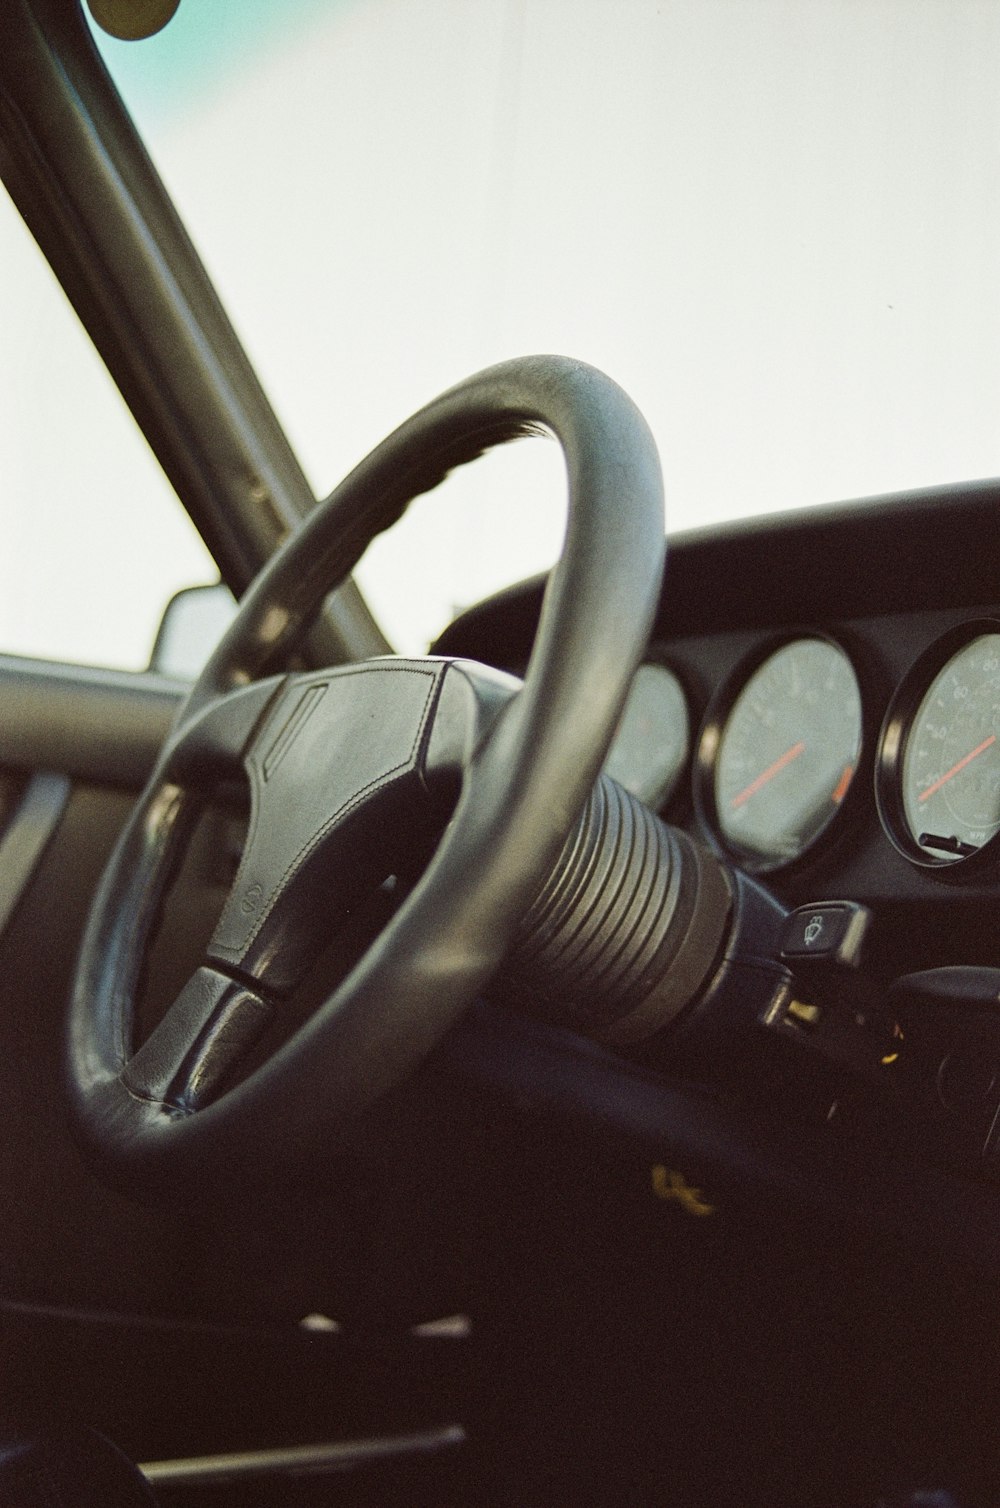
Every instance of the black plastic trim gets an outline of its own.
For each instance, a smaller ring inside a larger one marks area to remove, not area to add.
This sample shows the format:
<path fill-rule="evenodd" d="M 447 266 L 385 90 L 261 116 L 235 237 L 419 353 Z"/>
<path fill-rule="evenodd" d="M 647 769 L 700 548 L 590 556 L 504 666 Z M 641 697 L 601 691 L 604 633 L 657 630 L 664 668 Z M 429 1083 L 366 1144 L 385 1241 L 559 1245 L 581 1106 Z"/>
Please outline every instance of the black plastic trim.
<path fill-rule="evenodd" d="M 994 538 L 1000 505 L 1000 479 L 985 479 L 822 506 L 669 536 L 665 587 L 652 637 L 653 641 L 735 629 L 763 629 L 773 633 L 823 621 L 941 607 L 977 607 L 996 598 L 998 577 L 994 552 L 983 548 L 983 540 Z M 510 588 L 461 615 L 437 640 L 433 652 L 468 656 L 505 667 L 525 662 L 530 653 L 545 577 L 538 577 Z"/>
<path fill-rule="evenodd" d="M 591 1137 L 626 1149 L 620 1162 L 623 1189 L 648 1180 L 651 1169 L 659 1161 L 684 1170 L 687 1181 L 705 1191 L 726 1221 L 740 1221 L 751 1210 L 780 1211 L 781 1219 L 823 1217 L 901 1238 L 912 1252 L 933 1253 L 972 1271 L 995 1273 L 1000 1262 L 1000 1224 L 995 1183 L 903 1160 L 877 1141 L 857 1141 L 833 1129 L 725 1103 L 713 1092 L 676 1082 L 617 1057 L 572 1033 L 486 1006 L 476 1006 L 463 1019 L 438 1051 L 438 1072 L 447 1072 L 452 1083 L 465 1081 L 470 1103 L 498 1093 L 507 1109 L 518 1106 L 529 1126 L 544 1115 L 546 1127 L 558 1121 L 584 1143 Z"/>

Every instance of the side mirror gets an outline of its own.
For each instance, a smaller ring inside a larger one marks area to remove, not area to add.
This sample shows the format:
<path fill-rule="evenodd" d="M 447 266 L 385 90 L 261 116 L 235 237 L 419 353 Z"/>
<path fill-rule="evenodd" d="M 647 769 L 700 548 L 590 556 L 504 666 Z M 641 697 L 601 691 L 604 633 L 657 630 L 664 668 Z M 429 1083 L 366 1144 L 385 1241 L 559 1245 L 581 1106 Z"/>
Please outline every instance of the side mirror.
<path fill-rule="evenodd" d="M 177 592 L 167 604 L 157 632 L 151 655 L 149 669 L 164 676 L 185 681 L 193 681 L 236 612 L 236 602 L 229 588 L 221 583 L 185 588 Z"/>

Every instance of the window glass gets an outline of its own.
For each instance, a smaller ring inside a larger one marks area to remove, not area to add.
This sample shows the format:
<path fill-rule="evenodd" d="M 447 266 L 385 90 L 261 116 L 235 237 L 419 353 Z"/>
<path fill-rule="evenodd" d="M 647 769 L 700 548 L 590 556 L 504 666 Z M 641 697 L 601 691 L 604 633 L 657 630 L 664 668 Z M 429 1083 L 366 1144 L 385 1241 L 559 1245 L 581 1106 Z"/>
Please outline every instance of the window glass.
<path fill-rule="evenodd" d="M 218 579 L 217 569 L 160 469 L 95 350 L 8 196 L 0 189 L 0 265 L 5 270 L 0 296 L 0 405 L 0 522 L 0 652 L 138 671 L 148 665 L 160 618 L 169 598 L 182 586 Z"/>
<path fill-rule="evenodd" d="M 551 0 L 187 0 L 161 35 L 141 44 L 100 43 L 318 492 L 326 492 L 360 455 L 417 406 L 467 373 L 514 354 L 553 349 L 590 361 L 618 379 L 644 410 L 661 447 L 672 530 L 737 516 L 1000 472 L 1000 283 L 997 278 L 1000 6 L 962 0 Z M 521 458 L 456 483 L 434 529 L 426 505 L 361 570 L 376 609 L 402 644 L 422 643 L 456 605 L 545 562 L 560 537 L 549 461 Z"/>

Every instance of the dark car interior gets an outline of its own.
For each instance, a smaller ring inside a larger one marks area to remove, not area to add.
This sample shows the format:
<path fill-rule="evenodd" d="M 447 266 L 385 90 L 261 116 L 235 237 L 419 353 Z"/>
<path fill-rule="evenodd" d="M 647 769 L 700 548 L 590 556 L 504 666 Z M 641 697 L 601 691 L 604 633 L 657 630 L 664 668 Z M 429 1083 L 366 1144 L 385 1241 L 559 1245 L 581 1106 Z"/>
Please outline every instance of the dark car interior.
<path fill-rule="evenodd" d="M 409 419 L 318 504 L 97 54 L 77 0 L 9 0 L 0 36 L 0 174 L 240 604 L 196 681 L 0 655 L 0 1355 L 0 1503 L 325 1504 L 687 1504 L 773 1508 L 986 1508 L 1000 1501 L 1000 1023 L 1000 589 L 994 563 L 1000 483 L 957 483 L 670 536 L 666 552 L 658 449 L 639 411 L 610 377 L 569 356 L 524 356 L 466 379 Z M 457 615 L 423 657 L 393 657 L 350 576 L 367 543 L 447 474 L 544 429 L 566 456 L 570 519 L 559 565 Z"/>

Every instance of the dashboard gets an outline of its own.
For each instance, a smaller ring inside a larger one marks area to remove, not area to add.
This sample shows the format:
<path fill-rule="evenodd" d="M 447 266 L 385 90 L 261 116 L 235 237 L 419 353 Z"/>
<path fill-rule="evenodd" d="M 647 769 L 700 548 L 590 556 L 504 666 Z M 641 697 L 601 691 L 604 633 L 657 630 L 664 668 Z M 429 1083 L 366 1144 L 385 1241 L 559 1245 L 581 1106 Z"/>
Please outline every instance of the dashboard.
<path fill-rule="evenodd" d="M 909 864 L 948 881 L 965 882 L 995 862 L 1000 819 L 1000 616 L 956 612 L 858 619 L 774 634 L 654 643 L 637 675 L 607 767 L 620 782 L 748 872 L 766 876 L 790 891 L 809 869 L 853 869 L 848 847 L 871 853 L 862 884 L 869 899 L 905 885 L 894 855 L 881 851 L 885 839 Z"/>
<path fill-rule="evenodd" d="M 609 770 L 663 815 L 763 882 L 788 908 L 837 897 L 861 903 L 874 913 L 866 966 L 884 982 L 914 970 L 953 965 L 1000 966 L 998 849 L 1000 822 L 1000 575 L 993 557 L 1000 483 L 980 482 L 816 509 L 672 538 L 659 610 L 609 763 Z M 545 583 L 539 579 L 510 589 L 458 618 L 434 647 L 517 671 L 527 662 Z"/>

